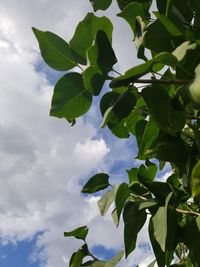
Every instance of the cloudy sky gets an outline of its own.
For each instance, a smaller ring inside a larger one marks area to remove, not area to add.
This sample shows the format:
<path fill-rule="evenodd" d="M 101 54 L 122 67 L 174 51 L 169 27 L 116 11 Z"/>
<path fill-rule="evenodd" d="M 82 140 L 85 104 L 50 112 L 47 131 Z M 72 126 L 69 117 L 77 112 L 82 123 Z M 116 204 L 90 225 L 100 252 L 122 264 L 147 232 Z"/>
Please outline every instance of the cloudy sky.
<path fill-rule="evenodd" d="M 126 141 L 111 137 L 109 131 L 100 129 L 100 120 L 98 116 L 98 108 L 95 104 L 88 115 L 83 119 L 79 119 L 74 127 L 69 126 L 66 121 L 48 117 L 53 86 L 60 75 L 44 64 L 40 56 L 37 43 L 31 30 L 32 26 L 44 30 L 50 30 L 65 38 L 70 39 L 78 22 L 92 9 L 88 0 L 33 0 L 0 0 L 0 71 L 1 75 L 0 92 L 0 182 L 1 189 L 0 198 L 0 267 L 63 267 L 67 265 L 71 253 L 82 244 L 74 239 L 65 239 L 62 233 L 82 225 L 88 225 L 90 229 L 88 242 L 97 256 L 102 254 L 108 258 L 114 255 L 116 251 L 123 247 L 122 226 L 116 229 L 110 216 L 100 217 L 96 203 L 99 197 L 84 197 L 80 195 L 81 185 L 92 175 L 100 171 L 108 172 L 114 181 L 127 180 L 126 175 L 122 169 L 129 169 L 135 165 L 134 157 L 136 153 L 135 143 L 133 139 Z M 117 7 L 113 4 L 107 13 L 116 25 L 114 36 L 114 45 L 117 55 L 120 59 L 117 68 L 123 71 L 136 63 L 136 55 L 129 28 L 122 19 L 113 17 Z M 136 251 L 128 260 L 120 265 L 131 267 L 140 262 L 140 267 L 147 266 L 146 261 L 151 261 L 150 249 L 146 242 L 146 227 L 141 233 Z"/>

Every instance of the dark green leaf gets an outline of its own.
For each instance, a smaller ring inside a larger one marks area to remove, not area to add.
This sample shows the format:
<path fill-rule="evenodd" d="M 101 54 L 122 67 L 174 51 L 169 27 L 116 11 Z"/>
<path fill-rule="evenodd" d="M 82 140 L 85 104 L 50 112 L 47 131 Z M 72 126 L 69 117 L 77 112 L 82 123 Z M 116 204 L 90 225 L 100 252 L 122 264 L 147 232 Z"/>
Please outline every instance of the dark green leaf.
<path fill-rule="evenodd" d="M 62 77 L 57 83 L 54 90 L 54 94 L 52 100 L 52 104 L 51 108 L 50 115 L 53 116 L 60 118 L 73 119 L 78 117 L 82 115 L 87 112 L 91 105 L 92 101 L 92 96 L 88 93 L 84 87 L 82 78 L 81 74 L 77 73 L 68 73 Z"/>
<path fill-rule="evenodd" d="M 137 235 L 140 230 L 143 226 L 146 220 L 146 212 L 142 210 L 140 212 L 138 209 L 138 204 L 133 202 L 128 202 L 125 207 L 124 210 L 123 214 L 124 224 L 124 235 L 125 251 L 126 257 L 134 250 L 136 245 Z"/>
<path fill-rule="evenodd" d="M 38 41 L 43 59 L 49 66 L 57 70 L 64 71 L 74 68 L 77 65 L 73 58 L 71 49 L 70 48 L 67 42 L 55 34 L 51 32 L 46 32 L 39 30 L 35 28 L 32 28 L 35 35 Z"/>
<path fill-rule="evenodd" d="M 152 87 L 147 87 L 143 89 L 142 94 L 149 108 L 151 114 L 153 118 L 157 124 L 160 128 L 160 129 L 169 134 L 173 135 L 181 131 L 185 124 L 185 115 L 184 111 L 180 110 L 176 110 L 172 107 L 171 103 L 171 99 L 163 87 L 159 86 L 150 86 Z M 159 100 L 159 105 L 158 102 L 158 98 Z"/>
<path fill-rule="evenodd" d="M 81 227 L 75 229 L 75 230 L 68 232 L 64 232 L 64 236 L 66 237 L 70 237 L 72 236 L 78 239 L 83 239 L 81 240 L 85 241 L 85 239 L 88 233 L 88 228 L 87 226 L 83 226 Z"/>
<path fill-rule="evenodd" d="M 185 147 L 184 143 L 179 137 L 175 137 L 162 133 L 161 132 L 158 138 L 152 147 L 145 153 L 147 157 L 156 158 L 162 161 L 166 161 L 174 163 L 182 170 L 185 171 L 185 167 L 187 160 L 188 153 Z"/>
<path fill-rule="evenodd" d="M 153 164 L 153 163 L 147 167 L 146 166 L 142 164 L 139 168 L 138 177 L 139 177 L 139 181 L 144 181 L 144 180 L 148 181 L 152 181 L 154 179 L 157 172 L 157 168 L 156 164 Z"/>
<path fill-rule="evenodd" d="M 104 173 L 99 173 L 90 178 L 89 180 L 84 186 L 81 192 L 83 193 L 87 193 L 91 194 L 104 189 L 108 187 L 110 185 L 109 182 L 109 175 L 108 175 Z"/>
<path fill-rule="evenodd" d="M 98 30 L 102 30 L 105 31 L 110 41 L 112 40 L 112 31 L 113 27 L 109 19 L 105 17 L 96 17 L 94 14 L 90 13 L 84 18 L 84 20 L 79 23 L 76 29 L 75 33 L 73 37 L 69 43 L 73 51 L 73 57 L 80 63 L 86 65 L 87 63 L 86 57 L 86 53 L 87 49 L 91 46 L 95 36 Z"/>
<path fill-rule="evenodd" d="M 99 95 L 100 92 L 106 79 L 105 75 L 101 70 L 98 66 L 89 66 L 83 73 L 83 79 L 84 85 L 87 91 L 91 94 L 96 96 Z"/>
<path fill-rule="evenodd" d="M 127 200 L 130 195 L 130 191 L 129 187 L 127 183 L 123 183 L 121 184 L 120 184 L 119 188 L 118 188 L 115 200 L 116 209 L 117 211 L 118 221 L 119 221 L 121 213 Z"/>
<path fill-rule="evenodd" d="M 99 10 L 105 10 L 109 7 L 112 2 L 112 0 L 90 0 L 91 3 L 95 12 Z"/>
<path fill-rule="evenodd" d="M 96 35 L 94 45 L 89 48 L 87 52 L 88 58 L 91 65 L 96 65 L 106 74 L 110 71 L 111 71 L 113 66 L 117 61 L 114 51 L 112 47 L 109 39 L 105 31 L 101 30 L 98 30 Z"/>
<path fill-rule="evenodd" d="M 200 161 L 198 161 L 194 167 L 192 171 L 191 184 L 192 196 L 194 197 L 198 197 L 200 194 Z"/>
<path fill-rule="evenodd" d="M 193 266 L 197 267 L 195 266 L 200 266 L 200 255 L 199 251 L 200 245 L 200 235 L 199 222 L 197 225 L 197 221 L 194 217 L 192 220 L 188 220 L 184 227 L 182 228 L 181 235 L 183 241 L 189 249 L 190 251 L 190 255 L 189 255 L 192 260 L 196 262 L 196 265 Z"/>

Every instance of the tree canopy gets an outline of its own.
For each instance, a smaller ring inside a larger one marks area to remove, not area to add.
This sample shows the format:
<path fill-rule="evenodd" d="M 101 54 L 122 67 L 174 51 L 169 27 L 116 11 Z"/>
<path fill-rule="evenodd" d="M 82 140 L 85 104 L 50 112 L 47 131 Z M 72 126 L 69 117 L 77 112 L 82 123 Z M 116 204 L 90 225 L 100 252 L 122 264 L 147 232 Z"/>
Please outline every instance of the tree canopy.
<path fill-rule="evenodd" d="M 131 28 L 137 49 L 137 57 L 144 62 L 127 70 L 124 74 L 120 74 L 115 66 L 120 63 L 112 46 L 112 36 L 113 26 L 109 18 L 97 16 L 95 12 L 108 9 L 111 4 L 112 0 L 90 0 L 95 13 L 90 13 L 79 23 L 71 40 L 67 41 L 52 33 L 33 28 L 34 33 L 38 41 L 43 59 L 53 69 L 66 72 L 56 83 L 52 99 L 50 115 L 65 119 L 74 126 L 78 117 L 82 116 L 90 109 L 93 99 L 101 94 L 100 99 L 100 109 L 102 116 L 102 122 L 101 127 L 108 127 L 113 135 L 119 138 L 129 138 L 132 134 L 137 140 L 138 152 L 137 159 L 144 161 L 138 168 L 133 168 L 127 171 L 128 180 L 112 186 L 109 181 L 109 174 L 99 173 L 89 179 L 82 189 L 82 193 L 91 194 L 102 191 L 102 197 L 97 204 L 103 216 L 114 201 L 115 207 L 112 213 L 114 223 L 118 226 L 120 220 L 124 220 L 124 242 L 125 258 L 135 251 L 138 233 L 147 221 L 149 225 L 148 230 L 156 261 L 159 267 L 171 266 L 200 267 L 200 130 L 200 1 L 193 0 L 116 0 L 120 11 L 117 15 L 127 22 L 127 27 Z M 90 252 L 86 241 L 88 230 L 86 225 L 69 232 L 65 232 L 64 236 L 71 236 L 83 240 L 83 246 L 72 255 L 69 265 L 71 267 L 85 266 L 102 267 L 115 267 L 124 255 L 120 252 L 109 261 L 99 260 Z M 167 162 L 171 165 L 172 171 L 165 181 L 160 181 L 156 178 L 158 171 L 162 169 Z M 102 92 L 105 82 L 108 88 Z M 92 260 L 84 261 L 88 255 Z M 148 266 L 154 266 L 155 261 Z"/>

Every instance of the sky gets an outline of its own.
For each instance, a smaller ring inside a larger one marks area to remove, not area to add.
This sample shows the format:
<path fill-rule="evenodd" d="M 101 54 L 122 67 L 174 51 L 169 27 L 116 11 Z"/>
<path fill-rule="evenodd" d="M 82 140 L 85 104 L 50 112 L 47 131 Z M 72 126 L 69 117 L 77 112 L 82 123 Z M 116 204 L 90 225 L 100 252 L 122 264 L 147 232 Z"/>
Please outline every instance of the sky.
<path fill-rule="evenodd" d="M 81 242 L 72 238 L 68 239 L 63 237 L 63 232 L 87 224 L 89 228 L 88 242 L 94 253 L 98 256 L 109 258 L 113 256 L 115 252 L 123 248 L 123 224 L 116 229 L 110 215 L 101 218 L 97 206 L 98 196 L 91 196 L 83 197 L 80 193 L 81 187 L 91 175 L 100 172 L 109 172 L 112 181 L 118 182 L 128 179 L 123 169 L 129 169 L 137 165 L 139 161 L 133 160 L 137 153 L 134 139 L 126 140 L 119 140 L 111 135 L 107 129 L 100 129 L 100 122 L 97 99 L 88 115 L 78 120 L 76 125 L 72 127 L 64 120 L 57 119 L 49 116 L 50 104 L 54 85 L 60 74 L 52 70 L 43 63 L 39 51 L 37 42 L 31 30 L 32 26 L 42 30 L 49 30 L 61 36 L 67 40 L 71 38 L 78 22 L 83 19 L 88 12 L 93 12 L 89 0 L 61 0 L 57 1 L 49 0 L 0 0 L 0 71 L 1 75 L 0 90 L 0 206 L 0 267 L 61 267 L 68 266 L 69 259 L 73 251 L 79 248 Z M 117 8 L 114 3 L 106 13 L 112 20 L 115 26 L 113 45 L 117 55 L 120 59 L 116 68 L 122 72 L 137 63 L 136 54 L 129 26 L 121 19 L 114 16 Z M 147 224 L 139 235 L 138 245 L 133 255 L 121 263 L 121 267 L 133 267 L 137 263 L 141 267 L 145 267 L 153 259 L 151 249 L 148 244 Z"/>

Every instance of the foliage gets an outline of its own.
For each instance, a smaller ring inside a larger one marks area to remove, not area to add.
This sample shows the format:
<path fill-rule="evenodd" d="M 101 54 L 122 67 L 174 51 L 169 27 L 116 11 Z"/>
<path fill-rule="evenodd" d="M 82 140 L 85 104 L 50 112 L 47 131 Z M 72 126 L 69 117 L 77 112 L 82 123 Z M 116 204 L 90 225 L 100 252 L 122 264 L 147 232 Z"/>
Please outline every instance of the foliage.
<path fill-rule="evenodd" d="M 111 204 L 115 202 L 115 208 L 112 214 L 117 226 L 122 216 L 124 223 L 124 236 L 125 258 L 134 251 L 138 234 L 145 222 L 149 217 L 149 234 L 158 267 L 173 266 L 200 267 L 200 215 L 199 211 L 200 205 L 200 55 L 200 4 L 198 0 L 116 0 L 120 11 L 117 15 L 126 21 L 133 32 L 138 56 L 143 62 L 137 66 L 134 66 L 121 75 L 113 67 L 118 60 L 112 47 L 112 22 L 106 17 L 100 17 L 90 13 L 79 23 L 72 39 L 68 42 L 51 32 L 46 32 L 33 28 L 34 33 L 38 41 L 44 61 L 51 67 L 58 71 L 68 71 L 57 83 L 54 90 L 50 114 L 59 118 L 64 118 L 74 125 L 76 118 L 85 114 L 90 108 L 93 98 L 99 95 L 106 81 L 109 87 L 100 100 L 100 108 L 102 115 L 102 127 L 107 126 L 117 138 L 127 138 L 131 135 L 135 136 L 138 146 L 138 154 L 137 158 L 146 162 L 140 166 L 127 171 L 129 181 L 114 186 L 110 186 L 108 175 L 103 173 L 97 174 L 90 179 L 83 188 L 82 192 L 90 194 L 107 189 L 98 203 L 102 216 L 106 213 Z M 79 250 L 72 255 L 69 265 L 76 267 L 80 266 L 109 267 L 115 266 L 123 256 L 122 251 L 108 262 L 102 261 L 93 256 L 89 250 L 85 240 L 89 229 L 85 226 L 64 234 L 67 236 L 73 236 L 83 240 L 84 244 Z M 163 167 L 167 161 L 171 164 L 172 172 L 164 183 L 155 179 L 158 169 Z M 108 9 L 113 0 L 90 0 L 95 12 Z M 84 262 L 85 256 L 90 256 L 91 260 Z M 143 89 L 136 87 L 138 83 L 143 85 Z M 148 79 L 142 79 L 144 75 L 148 75 Z M 154 266 L 154 262 L 148 266 Z"/>

